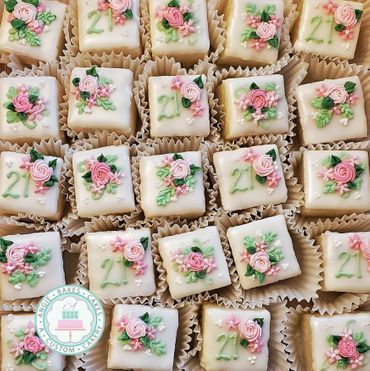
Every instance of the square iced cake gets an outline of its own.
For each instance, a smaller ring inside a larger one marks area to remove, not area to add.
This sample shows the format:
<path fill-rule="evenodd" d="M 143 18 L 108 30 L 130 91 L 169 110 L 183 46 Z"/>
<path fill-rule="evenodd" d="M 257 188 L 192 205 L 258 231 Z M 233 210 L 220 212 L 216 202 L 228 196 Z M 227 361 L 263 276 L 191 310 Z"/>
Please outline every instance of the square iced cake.
<path fill-rule="evenodd" d="M 35 317 L 34 313 L 28 314 L 19 314 L 15 315 L 11 314 L 1 316 L 1 352 L 2 354 L 1 369 L 5 371 L 17 370 L 28 371 L 42 370 L 49 371 L 63 371 L 66 363 L 64 356 L 49 349 L 42 343 L 35 329 L 34 321 Z"/>
<path fill-rule="evenodd" d="M 221 57 L 223 63 L 239 65 L 246 67 L 251 66 L 272 64 L 276 62 L 278 57 L 284 10 L 284 1 L 280 0 L 231 0 L 227 2 L 225 11 L 226 27 L 226 42 L 225 49 Z"/>
<path fill-rule="evenodd" d="M 327 315 L 320 316 L 318 315 L 304 314 L 302 321 L 302 344 L 305 344 L 303 350 L 305 361 L 307 371 L 335 371 L 341 369 L 349 370 L 358 369 L 362 371 L 368 370 L 368 366 L 370 358 L 370 312 L 358 312 L 353 313 L 329 316 Z"/>
<path fill-rule="evenodd" d="M 0 154 L 0 214 L 10 214 L 25 213 L 37 216 L 43 217 L 49 220 L 58 220 L 61 216 L 63 212 L 63 198 L 61 192 L 61 173 L 63 162 L 62 158 L 51 156 L 46 156 L 32 148 L 28 154 L 17 153 L 5 151 Z"/>
<path fill-rule="evenodd" d="M 230 277 L 226 260 L 222 247 L 219 234 L 215 226 L 205 227 L 194 231 L 165 237 L 158 239 L 158 246 L 164 267 L 167 273 L 167 281 L 170 293 L 173 299 L 180 299 L 187 296 L 227 286 L 231 283 Z"/>
<path fill-rule="evenodd" d="M 364 99 L 360 79 L 356 76 L 351 76 L 343 78 L 323 81 L 301 85 L 296 88 L 296 96 L 299 112 L 301 137 L 304 145 L 362 138 L 367 136 L 367 121 L 365 112 Z"/>
<path fill-rule="evenodd" d="M 130 55 L 134 58 L 141 56 L 141 45 L 139 29 L 140 20 L 139 17 L 139 0 L 121 1 L 112 1 L 104 0 L 100 1 L 78 0 L 78 20 L 79 42 L 79 48 L 81 52 L 110 52 L 113 50 L 117 52 L 122 52 L 126 55 Z"/>
<path fill-rule="evenodd" d="M 341 0 L 303 0 L 301 6 L 300 19 L 297 25 L 296 36 L 294 47 L 298 52 L 310 53 L 327 57 L 337 57 L 343 59 L 353 59 L 355 54 L 356 47 L 359 35 L 363 10 L 363 4 L 360 2 Z"/>
<path fill-rule="evenodd" d="M 12 142 L 23 143 L 28 141 L 52 138 L 56 139 L 60 137 L 58 112 L 61 98 L 61 87 L 56 78 L 51 76 L 42 76 L 38 77 L 27 77 L 5 78 L 0 78 L 0 139 Z"/>
<path fill-rule="evenodd" d="M 303 166 L 300 167 L 303 172 L 301 177 L 303 182 L 305 196 L 303 212 L 307 215 L 318 216 L 336 216 L 353 213 L 354 212 L 359 213 L 370 210 L 370 190 L 369 167 L 368 152 L 356 150 L 346 151 L 310 150 L 303 153 Z"/>
<path fill-rule="evenodd" d="M 68 127 L 75 131 L 83 131 L 106 130 L 115 132 L 127 136 L 133 135 L 135 131 L 136 113 L 136 107 L 133 98 L 133 74 L 131 70 L 120 68 L 110 68 L 91 66 L 93 67 L 75 67 L 72 71 L 70 82 L 70 89 L 68 119 Z"/>
<path fill-rule="evenodd" d="M 271 316 L 269 311 L 265 309 L 258 309 L 250 310 L 226 308 L 212 304 L 204 304 L 202 310 L 202 328 L 203 340 L 200 361 L 202 367 L 206 370 L 223 370 L 238 371 L 243 370 L 266 371 L 268 364 L 269 354 L 268 343 L 270 336 L 270 322 Z"/>
<path fill-rule="evenodd" d="M 151 137 L 175 136 L 208 136 L 210 132 L 210 126 L 208 100 L 205 75 L 179 75 L 177 76 L 167 76 L 149 77 L 148 88 L 150 115 L 150 133 Z"/>
<path fill-rule="evenodd" d="M 149 228 L 137 229 L 130 228 L 125 231 L 115 231 L 91 233 L 86 233 L 85 238 L 87 247 L 88 257 L 89 289 L 101 299 L 144 296 L 152 295 L 156 290 L 151 249 L 151 238 Z"/>
<path fill-rule="evenodd" d="M 76 152 L 73 155 L 73 166 L 74 184 L 78 216 L 85 218 L 102 215 L 117 214 L 129 212 L 135 210 L 135 199 L 133 191 L 129 149 L 127 146 L 108 146 L 86 151 Z"/>
<path fill-rule="evenodd" d="M 324 265 L 324 274 L 323 291 L 329 291 L 360 293 L 370 293 L 370 232 L 356 232 L 348 233 L 326 232 L 321 236 L 320 245 L 323 253 Z"/>
<path fill-rule="evenodd" d="M 2 300 L 11 300 L 41 297 L 51 290 L 60 286 L 65 285 L 61 244 L 60 236 L 58 232 L 42 232 L 44 233 L 21 234 L 4 236 L 0 238 L 1 273 L 0 274 L 0 295 Z"/>
<path fill-rule="evenodd" d="M 288 231 L 285 218 L 281 215 L 278 215 L 260 220 L 229 228 L 227 231 L 227 238 L 228 238 L 239 277 L 239 282 L 244 290 L 272 283 L 300 275 L 301 271 L 294 250 L 292 240 Z"/>
<path fill-rule="evenodd" d="M 153 56 L 163 56 L 174 57 L 182 62 L 186 64 L 193 64 L 204 57 L 208 53 L 210 46 L 207 17 L 206 0 L 149 0 L 150 28 L 152 51 Z"/>
<path fill-rule="evenodd" d="M 173 365 L 178 323 L 178 313 L 176 309 L 173 309 L 140 305 L 131 305 L 119 304 L 114 307 L 109 343 L 109 347 L 107 365 L 108 369 L 134 369 L 147 370 L 170 371 L 173 369 Z"/>
<path fill-rule="evenodd" d="M 281 165 L 277 145 L 262 145 L 239 149 L 231 151 L 223 151 L 214 153 L 213 160 L 217 175 L 221 198 L 221 202 L 224 209 L 228 211 L 240 210 L 262 205 L 284 203 L 288 197 L 288 193 Z"/>
<path fill-rule="evenodd" d="M 46 62 L 56 60 L 60 53 L 64 42 L 63 24 L 67 8 L 67 5 L 57 1 L 41 0 L 24 1 L 22 0 L 8 0 L 4 2 L 4 10 L 0 27 L 0 51 L 14 54 L 25 57 L 29 64 L 29 58 Z"/>
<path fill-rule="evenodd" d="M 273 134 L 284 133 L 288 131 L 288 107 L 285 95 L 284 82 L 283 75 L 273 75 L 242 78 L 231 78 L 223 80 L 219 90 L 220 99 L 223 104 L 225 117 L 224 119 L 223 136 L 228 140 L 236 139 L 245 136 L 254 135 Z"/>
<path fill-rule="evenodd" d="M 146 217 L 173 216 L 195 217 L 204 215 L 206 209 L 203 180 L 203 175 L 201 157 L 201 153 L 197 151 L 190 151 L 186 152 L 151 156 L 144 156 L 140 158 L 140 174 L 141 182 L 140 186 L 141 198 L 141 206 L 144 211 Z"/>

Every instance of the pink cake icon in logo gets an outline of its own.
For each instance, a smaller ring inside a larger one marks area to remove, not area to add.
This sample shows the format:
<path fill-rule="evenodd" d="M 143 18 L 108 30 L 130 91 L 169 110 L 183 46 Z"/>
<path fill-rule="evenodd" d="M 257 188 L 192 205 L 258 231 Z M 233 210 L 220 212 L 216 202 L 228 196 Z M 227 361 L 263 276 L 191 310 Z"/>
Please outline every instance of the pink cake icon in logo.
<path fill-rule="evenodd" d="M 58 319 L 58 327 L 55 329 L 58 331 L 69 331 L 69 337 L 71 341 L 72 336 L 72 332 L 77 331 L 84 331 L 85 329 L 83 325 L 83 321 L 79 318 L 79 311 L 75 310 L 75 309 L 77 302 L 73 303 L 75 304 L 67 303 L 65 304 L 63 308 L 62 315 L 62 319 Z"/>

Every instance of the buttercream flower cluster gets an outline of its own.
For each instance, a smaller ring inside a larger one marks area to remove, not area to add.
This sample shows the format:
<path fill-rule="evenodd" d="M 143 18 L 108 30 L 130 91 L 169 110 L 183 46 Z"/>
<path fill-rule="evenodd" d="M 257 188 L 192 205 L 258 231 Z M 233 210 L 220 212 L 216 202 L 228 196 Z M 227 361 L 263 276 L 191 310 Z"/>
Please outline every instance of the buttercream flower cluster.
<path fill-rule="evenodd" d="M 133 18 L 132 5 L 132 0 L 97 0 L 98 11 L 102 12 L 106 12 L 111 10 L 112 14 L 111 13 L 112 19 L 114 24 L 119 25 L 124 25 L 128 19 L 129 20 Z"/>
<path fill-rule="evenodd" d="M 368 264 L 368 270 L 370 273 L 370 239 L 363 239 L 357 234 L 352 234 L 354 235 L 349 236 L 348 241 L 351 249 L 359 251 Z"/>

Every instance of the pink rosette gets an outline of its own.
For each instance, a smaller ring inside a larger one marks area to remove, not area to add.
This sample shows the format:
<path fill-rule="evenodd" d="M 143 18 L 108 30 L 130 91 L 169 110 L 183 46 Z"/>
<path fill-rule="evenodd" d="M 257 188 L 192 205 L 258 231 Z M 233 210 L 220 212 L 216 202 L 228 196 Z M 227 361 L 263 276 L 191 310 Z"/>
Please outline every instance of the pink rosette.
<path fill-rule="evenodd" d="M 367 239 L 363 241 L 363 242 L 360 246 L 360 250 L 364 258 L 370 263 L 370 239 Z"/>
<path fill-rule="evenodd" d="M 99 187 L 101 186 L 105 186 L 110 180 L 112 173 L 112 172 L 109 166 L 105 163 L 97 161 L 92 165 L 90 170 L 91 172 L 91 177 L 92 181 L 95 185 Z"/>
<path fill-rule="evenodd" d="M 337 346 L 338 348 L 339 353 L 342 357 L 349 358 L 356 358 L 360 355 L 359 354 L 357 350 L 355 341 L 350 337 L 346 337 L 348 338 L 343 338 L 339 341 Z"/>
<path fill-rule="evenodd" d="M 201 92 L 198 86 L 193 82 L 184 82 L 181 88 L 181 95 L 185 98 L 190 100 L 190 102 L 195 102 L 200 100 Z"/>
<path fill-rule="evenodd" d="M 130 261 L 131 262 L 135 262 L 143 260 L 145 255 L 145 251 L 140 241 L 136 240 L 133 240 L 128 243 L 125 246 L 123 250 L 123 254 L 126 260 Z"/>
<path fill-rule="evenodd" d="M 138 339 L 146 335 L 146 330 L 147 326 L 146 325 L 141 319 L 135 318 L 131 318 L 128 322 L 126 326 L 126 332 L 128 336 L 132 339 Z"/>
<path fill-rule="evenodd" d="M 255 171 L 258 175 L 262 177 L 267 176 L 271 174 L 275 171 L 274 166 L 274 164 L 272 158 L 268 155 L 261 155 L 253 161 L 253 167 Z"/>
<path fill-rule="evenodd" d="M 267 96 L 265 91 L 261 89 L 254 89 L 250 91 L 248 95 L 249 104 L 254 108 L 257 110 L 261 110 L 263 108 L 267 105 Z"/>
<path fill-rule="evenodd" d="M 88 92 L 91 95 L 95 95 L 98 89 L 98 83 L 96 78 L 90 75 L 87 75 L 80 81 L 79 86 L 79 90 L 82 91 Z"/>
<path fill-rule="evenodd" d="M 20 93 L 14 98 L 12 102 L 17 112 L 26 112 L 32 109 L 33 104 L 29 102 L 29 98 L 28 94 L 24 93 Z"/>
<path fill-rule="evenodd" d="M 243 319 L 239 324 L 238 326 L 241 337 L 248 340 L 250 344 L 251 343 L 258 342 L 260 339 L 262 335 L 262 329 L 259 324 L 250 319 L 246 320 L 247 319 Z"/>
<path fill-rule="evenodd" d="M 13 11 L 12 13 L 14 17 L 23 21 L 27 24 L 35 20 L 37 15 L 37 8 L 33 5 L 29 3 L 22 2 L 18 2 L 15 6 Z"/>
<path fill-rule="evenodd" d="M 26 335 L 23 340 L 23 345 L 24 349 L 34 354 L 36 354 L 43 350 L 44 348 L 44 346 L 39 337 L 38 337 L 34 335 Z"/>
<path fill-rule="evenodd" d="M 330 87 L 326 92 L 326 95 L 330 97 L 334 102 L 336 104 L 340 104 L 345 103 L 348 97 L 348 94 L 344 88 L 340 86 L 332 86 L 334 87 Z"/>
<path fill-rule="evenodd" d="M 261 22 L 258 26 L 256 30 L 257 35 L 262 39 L 266 41 L 272 39 L 275 35 L 277 32 L 277 28 L 275 24 L 266 22 Z"/>
<path fill-rule="evenodd" d="M 44 24 L 41 22 L 37 20 L 31 21 L 28 25 L 29 30 L 36 33 L 36 34 L 40 34 L 42 33 L 44 28 Z"/>
<path fill-rule="evenodd" d="M 203 255 L 197 252 L 191 252 L 187 257 L 186 261 L 186 265 L 191 271 L 198 272 L 202 271 L 204 268 L 205 263 Z"/>
<path fill-rule="evenodd" d="M 351 5 L 347 4 L 346 5 L 342 5 L 337 8 L 334 14 L 335 21 L 337 24 L 341 24 L 346 27 L 354 27 L 357 22 L 356 16 L 354 8 Z"/>
<path fill-rule="evenodd" d="M 271 265 L 269 258 L 265 251 L 259 251 L 254 254 L 250 257 L 249 264 L 253 269 L 261 273 L 264 273 L 269 270 L 269 269 Z"/>
<path fill-rule="evenodd" d="M 9 264 L 18 265 L 23 263 L 24 259 L 24 258 L 27 254 L 27 249 L 22 245 L 12 245 L 7 248 L 6 253 L 6 257 L 8 265 Z"/>
<path fill-rule="evenodd" d="M 178 9 L 174 7 L 169 7 L 166 12 L 165 17 L 167 20 L 170 26 L 174 28 L 177 28 L 183 25 L 184 21 L 182 12 Z"/>
<path fill-rule="evenodd" d="M 185 161 L 181 159 L 178 159 L 171 163 L 171 174 L 174 179 L 183 179 L 187 177 L 190 173 L 190 168 L 189 164 Z"/>
<path fill-rule="evenodd" d="M 122 13 L 131 8 L 131 0 L 110 0 L 110 6 L 113 10 L 117 12 Z"/>
<path fill-rule="evenodd" d="M 346 184 L 352 181 L 356 178 L 356 171 L 353 163 L 347 160 L 345 160 L 338 164 L 334 167 L 332 177 L 335 181 L 339 183 Z"/>
<path fill-rule="evenodd" d="M 53 169 L 49 167 L 47 163 L 43 160 L 39 159 L 32 163 L 32 165 L 29 170 L 31 178 L 36 182 L 44 183 L 45 182 L 49 180 L 53 174 Z"/>

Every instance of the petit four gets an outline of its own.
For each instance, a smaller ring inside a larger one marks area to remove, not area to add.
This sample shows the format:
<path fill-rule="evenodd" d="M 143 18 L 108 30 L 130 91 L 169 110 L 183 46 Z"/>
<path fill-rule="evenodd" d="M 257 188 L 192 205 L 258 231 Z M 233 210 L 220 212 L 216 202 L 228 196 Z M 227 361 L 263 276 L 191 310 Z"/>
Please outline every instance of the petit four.
<path fill-rule="evenodd" d="M 350 370 L 357 369 L 367 371 L 370 358 L 370 312 L 360 312 L 329 316 L 323 316 L 307 314 L 303 314 L 302 325 L 302 335 L 300 338 L 300 343 L 305 345 L 302 347 L 305 360 L 306 371 L 320 371 Z"/>
<path fill-rule="evenodd" d="M 202 316 L 202 330 L 203 338 L 201 354 L 201 366 L 207 371 L 225 370 L 236 371 L 245 370 L 266 371 L 268 366 L 269 353 L 268 344 L 270 336 L 270 322 L 271 316 L 269 311 L 265 309 L 258 309 L 250 310 L 225 308 L 211 304 L 203 305 Z"/>
<path fill-rule="evenodd" d="M 282 75 L 270 75 L 268 76 L 263 76 L 243 78 L 230 78 L 223 80 L 219 90 L 220 99 L 223 104 L 225 117 L 224 119 L 223 136 L 228 140 L 236 139 L 244 136 L 253 135 L 271 134 L 284 133 L 288 131 L 288 108 L 287 101 L 285 97 L 284 80 Z"/>
<path fill-rule="evenodd" d="M 110 369 L 131 369 L 167 371 L 171 371 L 173 367 L 174 356 L 178 323 L 178 313 L 176 309 L 163 308 L 159 307 L 152 307 L 141 305 L 131 305 L 119 304 L 114 307 L 111 331 L 109 342 L 109 348 L 107 366 Z"/>
<path fill-rule="evenodd" d="M 59 220 L 63 212 L 63 197 L 61 193 L 61 186 L 60 181 L 63 162 L 62 158 L 51 156 L 45 156 L 32 148 L 28 154 L 17 153 L 13 152 L 2 152 L 0 155 L 0 214 L 10 214 L 25 213 L 37 216 L 44 217 L 49 220 Z"/>
<path fill-rule="evenodd" d="M 222 63 L 238 65 L 246 67 L 251 66 L 272 64 L 276 62 L 278 57 L 284 10 L 284 1 L 280 0 L 251 0 L 247 1 L 233 0 L 229 0 L 225 10 L 225 18 L 227 27 L 226 32 L 226 42 L 225 49 L 221 57 Z"/>
<path fill-rule="evenodd" d="M 296 96 L 300 119 L 300 126 L 302 141 L 304 145 L 362 138 L 367 136 L 367 120 L 365 112 L 364 99 L 360 81 L 357 76 L 352 76 L 333 80 L 326 80 L 309 84 L 302 85 L 296 88 Z"/>
<path fill-rule="evenodd" d="M 87 247 L 88 257 L 89 289 L 101 299 L 105 299 L 134 296 L 148 296 L 153 294 L 156 290 L 151 249 L 151 243 L 150 230 L 146 228 L 144 229 L 129 229 L 125 231 L 115 231 L 91 233 L 87 233 L 85 236 Z"/>
<path fill-rule="evenodd" d="M 208 136 L 210 131 L 209 112 L 207 90 L 205 83 L 207 78 L 203 75 L 181 75 L 177 76 L 167 76 L 149 77 L 148 89 L 150 113 L 150 137 L 173 136 Z"/>
<path fill-rule="evenodd" d="M 207 16 L 206 0 L 149 0 L 150 28 L 152 48 L 152 54 L 159 57 L 163 56 L 174 57 L 185 64 L 193 64 L 204 57 L 209 51 L 210 45 Z"/>
<path fill-rule="evenodd" d="M 56 60 L 58 57 L 64 44 L 63 24 L 67 8 L 67 5 L 57 1 L 43 0 L 34 0 L 30 1 L 18 0 L 4 0 L 4 10 L 0 27 L 0 52 L 13 53 L 25 58 L 28 64 L 30 62 L 29 58 L 46 62 Z"/>
<path fill-rule="evenodd" d="M 370 182 L 368 153 L 365 151 L 332 151 L 310 150 L 303 153 L 302 179 L 305 197 L 303 212 L 305 215 L 320 216 L 337 216 L 356 212 L 359 213 L 370 210 Z"/>
<path fill-rule="evenodd" d="M 230 284 L 231 282 L 227 264 L 220 240 L 219 234 L 216 227 L 212 226 L 199 229 L 195 231 L 165 237 L 158 239 L 158 246 L 164 267 L 167 273 L 167 281 L 172 298 L 176 299 L 180 299 L 187 296 L 224 287 Z"/>
<path fill-rule="evenodd" d="M 201 153 L 196 151 L 150 156 L 144 156 L 140 158 L 140 172 L 141 182 L 140 186 L 141 198 L 141 206 L 144 211 L 146 217 L 171 216 L 196 217 L 204 214 L 206 209 L 205 202 Z"/>
<path fill-rule="evenodd" d="M 49 371 L 63 371 L 66 362 L 64 356 L 49 349 L 43 344 L 35 329 L 34 321 L 35 317 L 34 313 L 18 315 L 9 314 L 1 316 L 1 352 L 2 354 L 1 369 L 5 371 L 15 370 L 30 371 L 42 370 Z"/>
<path fill-rule="evenodd" d="M 121 68 L 101 68 L 94 66 L 89 68 L 83 67 L 77 67 L 73 69 L 70 80 L 70 91 L 68 117 L 68 127 L 74 131 L 109 130 L 127 136 L 133 135 L 135 131 L 136 111 L 132 90 L 133 86 L 133 74 L 130 70 Z"/>
<path fill-rule="evenodd" d="M 343 0 L 303 0 L 301 6 L 300 19 L 297 25 L 296 36 L 294 47 L 297 51 L 302 52 L 329 57 L 345 59 L 353 59 L 355 52 L 357 43 L 359 36 L 363 11 L 363 3 L 359 2 Z"/>
<path fill-rule="evenodd" d="M 231 247 L 234 260 L 239 276 L 239 282 L 244 290 L 272 283 L 300 275 L 301 271 L 294 250 L 292 240 L 288 231 L 285 219 L 283 215 L 278 215 L 257 221 L 229 228 L 227 231 L 227 237 Z"/>
<path fill-rule="evenodd" d="M 139 57 L 142 51 L 141 46 L 139 28 L 140 21 L 139 16 L 139 0 L 110 1 L 106 0 L 94 0 L 90 1 L 82 0 L 78 0 L 78 22 L 79 48 L 81 52 L 110 52 L 114 50 L 118 52 L 122 52 L 126 55 L 130 55 L 134 58 Z"/>
<path fill-rule="evenodd" d="M 116 214 L 129 212 L 135 210 L 135 200 L 132 181 L 129 150 L 127 146 L 108 146 L 86 151 L 76 152 L 73 155 L 73 166 L 74 184 L 76 199 L 78 216 L 85 218 L 102 215 Z"/>
<path fill-rule="evenodd" d="M 228 211 L 240 210 L 262 205 L 273 204 L 280 204 L 286 202 L 288 197 L 288 193 L 279 156 L 277 145 L 260 145 L 231 151 L 223 151 L 214 153 L 213 159 L 217 174 L 221 197 L 221 202 L 224 209 Z"/>
<path fill-rule="evenodd" d="M 56 139 L 60 137 L 58 111 L 58 106 L 61 99 L 61 87 L 55 77 L 47 76 L 39 77 L 27 77 L 5 78 L 0 78 L 0 139 L 12 142 L 23 143 L 28 141 L 52 138 Z"/>
<path fill-rule="evenodd" d="M 354 293 L 370 293 L 370 232 L 336 233 L 338 232 L 325 232 L 321 237 L 320 244 L 323 252 L 324 268 L 324 274 L 323 291 L 349 292 Z"/>

